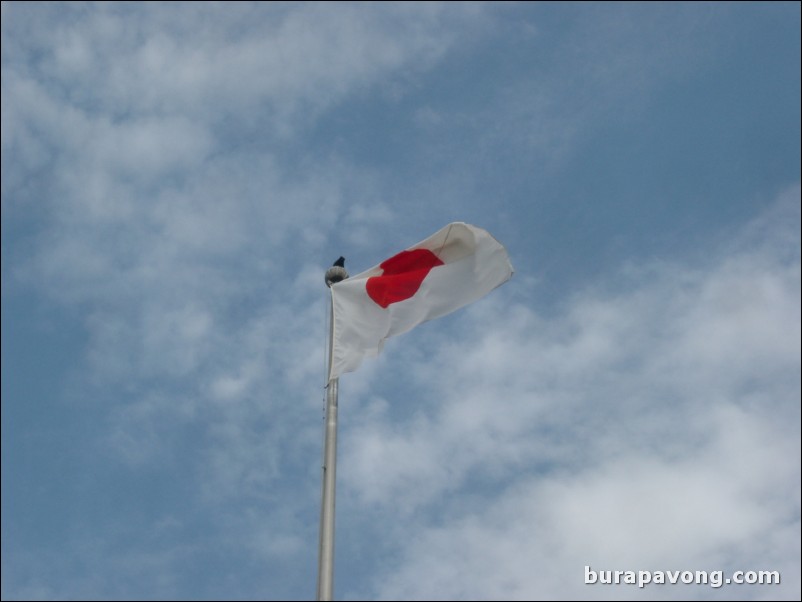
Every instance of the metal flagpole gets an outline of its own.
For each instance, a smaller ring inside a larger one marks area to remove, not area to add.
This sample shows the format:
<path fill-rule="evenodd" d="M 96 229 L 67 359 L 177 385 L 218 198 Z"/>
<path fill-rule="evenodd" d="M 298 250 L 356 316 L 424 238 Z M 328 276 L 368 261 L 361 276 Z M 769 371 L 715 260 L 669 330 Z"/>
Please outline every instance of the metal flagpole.
<path fill-rule="evenodd" d="M 336 455 L 337 439 L 338 378 L 328 380 L 327 384 L 324 450 L 322 473 L 322 495 L 319 542 L 319 553 L 317 595 L 317 601 L 329 601 L 333 599 L 334 532 L 335 516 Z M 327 287 L 348 277 L 344 265 L 344 261 L 342 257 L 326 272 L 325 279 Z M 330 292 L 330 328 L 328 346 L 328 368 L 330 372 L 332 358 L 334 323 L 333 298 Z"/>

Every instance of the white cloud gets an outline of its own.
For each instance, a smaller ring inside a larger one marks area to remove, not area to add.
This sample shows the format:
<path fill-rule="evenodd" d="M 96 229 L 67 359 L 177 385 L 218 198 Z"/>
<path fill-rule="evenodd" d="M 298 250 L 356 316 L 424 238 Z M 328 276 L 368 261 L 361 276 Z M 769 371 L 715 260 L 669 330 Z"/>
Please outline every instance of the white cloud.
<path fill-rule="evenodd" d="M 787 480 L 794 472 L 794 465 L 767 471 L 763 469 L 785 464 L 796 448 L 791 438 L 777 438 L 772 427 L 743 412 L 730 408 L 713 412 L 719 423 L 700 453 L 672 463 L 652 457 L 627 457 L 570 475 L 522 476 L 514 486 L 499 492 L 477 511 L 460 513 L 435 526 L 426 526 L 412 533 L 397 570 L 377 587 L 380 599 L 699 599 L 714 594 L 705 587 L 677 587 L 588 586 L 583 583 L 583 566 L 607 570 L 784 570 L 785 588 L 769 590 L 783 599 L 792 597 L 798 574 L 787 561 L 799 552 L 793 541 L 798 525 L 787 511 L 794 503 L 794 485 Z M 780 536 L 784 541 L 773 557 L 780 563 L 767 568 L 760 548 Z M 717 592 L 726 599 L 761 598 L 759 589 L 734 588 Z"/>
<path fill-rule="evenodd" d="M 200 367 L 206 345 L 231 325 L 224 319 L 234 305 L 271 287 L 270 280 L 284 276 L 307 254 L 317 252 L 335 228 L 344 188 L 357 178 L 354 168 L 337 160 L 314 156 L 290 166 L 274 139 L 274 130 L 290 131 L 308 126 L 320 112 L 367 87 L 380 85 L 403 71 L 424 69 L 444 53 L 464 24 L 478 22 L 479 8 L 441 5 L 371 7 L 312 5 L 285 6 L 247 3 L 230 5 L 61 5 L 9 8 L 4 23 L 4 52 L 3 87 L 3 165 L 14 156 L 14 170 L 4 168 L 4 209 L 26 202 L 45 219 L 32 255 L 21 257 L 11 268 L 16 276 L 61 300 L 91 304 L 92 355 L 109 365 L 130 363 L 184 373 Z M 390 209 L 368 208 L 358 204 L 343 217 L 357 240 L 366 239 L 364 225 L 386 220 Z M 206 316 L 206 333 L 185 337 L 186 329 L 172 327 L 164 321 L 191 306 Z M 234 135 L 247 140 L 246 148 L 230 147 L 229 138 Z M 192 348 L 191 355 L 179 358 L 169 349 Z M 42 173 L 40 181 L 23 181 L 23 174 Z M 139 346 L 146 358 L 127 357 Z M 284 261 L 270 261 L 280 247 Z"/>
<path fill-rule="evenodd" d="M 182 5 L 3 5 L 3 215 L 36 219 L 35 233 L 8 258 L 4 250 L 4 276 L 74 310 L 86 332 L 85 359 L 71 379 L 72 402 L 82 411 L 99 416 L 103 426 L 86 445 L 103 452 L 128 476 L 171 468 L 172 480 L 191 489 L 187 518 L 211 509 L 210 529 L 225 528 L 232 549 L 249 549 L 267 560 L 303 554 L 299 541 L 315 528 L 297 518 L 314 506 L 318 482 L 317 461 L 319 403 L 322 393 L 325 289 L 318 259 L 341 219 L 364 242 L 366 225 L 386 221 L 392 210 L 366 204 L 368 174 L 297 139 L 325 112 L 352 96 L 372 91 L 402 92 L 409 76 L 431 67 L 447 50 L 467 22 L 482 23 L 477 9 L 443 4 L 418 7 L 186 3 Z M 135 559 L 117 548 L 119 533 L 87 556 L 120 578 L 148 570 L 149 542 L 136 547 Z M 48 578 L 60 582 L 58 595 L 91 590 L 104 599 L 120 594 L 109 580 L 87 585 L 64 576 Z M 166 580 L 192 552 L 186 551 L 166 559 L 156 575 Z M 90 537 L 74 537 L 71 548 L 98 547 Z M 347 189 L 356 208 L 341 211 Z"/>
<path fill-rule="evenodd" d="M 39 75 L 46 76 L 69 101 L 87 110 L 107 112 L 116 119 L 133 114 L 182 114 L 206 120 L 261 110 L 265 104 L 274 112 L 273 131 L 291 132 L 298 124 L 286 120 L 307 119 L 361 87 L 373 85 L 400 69 L 418 70 L 432 64 L 449 48 L 461 27 L 479 21 L 481 7 L 453 7 L 446 4 L 370 6 L 303 4 L 292 6 L 240 3 L 236 5 L 147 5 L 131 11 L 113 6 L 39 8 L 13 11 L 6 30 L 18 46 L 40 51 L 35 68 Z"/>
<path fill-rule="evenodd" d="M 365 595 L 385 599 L 523 599 L 697 597 L 697 589 L 643 590 L 584 586 L 582 570 L 586 564 L 605 569 L 785 570 L 782 589 L 735 588 L 715 594 L 725 597 L 793 597 L 799 588 L 798 551 L 793 534 L 799 532 L 800 267 L 798 230 L 795 240 L 785 237 L 788 222 L 799 224 L 799 187 L 795 187 L 778 201 L 772 226 L 763 223 L 761 240 L 751 235 L 755 225 L 721 253 L 694 267 L 660 265 L 623 281 L 617 291 L 586 290 L 548 322 L 527 306 L 509 306 L 503 294 L 469 309 L 456 342 L 444 343 L 434 359 L 420 358 L 407 369 L 429 398 L 411 415 L 390 414 L 387 404 L 372 402 L 342 437 L 341 478 L 352 502 L 382 517 L 394 517 L 406 535 L 388 550 L 395 570 L 377 576 Z M 783 547 L 771 555 L 777 564 L 765 567 L 764 551 L 774 542 Z"/>
<path fill-rule="evenodd" d="M 27 591 L 17 571 L 11 597 L 116 597 L 140 591 L 157 599 L 205 591 L 184 567 L 220 564 L 227 551 L 253 550 L 273 577 L 277 559 L 308 557 L 319 485 L 318 447 L 325 312 L 319 259 L 333 243 L 376 248 L 376 228 L 397 219 L 393 185 L 312 145 L 307 135 L 324 113 L 364 94 L 398 100 L 416 88 L 415 78 L 457 47 L 463 53 L 488 26 L 485 4 L 448 3 L 355 5 L 244 3 L 65 4 L 3 3 L 3 216 L 20 217 L 19 243 L 4 253 L 4 276 L 72 309 L 86 330 L 85 358 L 72 378 L 72 402 L 97 419 L 99 441 L 84 442 L 122 473 L 117 482 L 170 468 L 171 479 L 185 485 L 155 523 L 179 531 L 194 520 L 214 543 L 183 533 L 183 547 L 159 539 L 131 542 L 131 534 L 162 509 L 158 504 L 111 533 L 96 525 L 63 545 L 76 555 L 66 560 L 47 550 L 11 568 L 29 574 Z M 385 358 L 348 377 L 354 420 L 344 426 L 341 494 L 367 516 L 397 516 L 405 537 L 380 552 L 398 563 L 396 576 L 364 585 L 367 596 L 526 597 L 546 582 L 550 594 L 574 578 L 573 561 L 625 560 L 628 549 L 651 553 L 656 560 L 697 561 L 684 542 L 647 550 L 629 520 L 647 525 L 666 495 L 688 489 L 687 501 L 666 509 L 666 516 L 688 525 L 673 531 L 667 521 L 654 527 L 659 536 L 681 538 L 693 529 L 710 537 L 697 558 L 717 560 L 715 542 L 747 563 L 752 558 L 793 558 L 798 532 L 798 476 L 798 429 L 787 399 L 800 393 L 788 376 L 799 364 L 798 277 L 798 226 L 798 212 L 783 249 L 755 250 L 755 241 L 777 236 L 777 220 L 769 217 L 731 257 L 696 268 L 657 266 L 614 293 L 585 290 L 552 321 L 501 293 L 452 322 L 463 330 L 448 344 L 436 328 L 428 331 L 431 359 L 396 348 L 420 397 L 412 416 L 401 416 L 382 396 L 368 397 Z M 656 60 L 630 65 L 624 54 L 608 73 L 579 71 L 574 83 L 590 75 L 598 95 L 563 106 L 562 78 L 526 76 L 472 116 L 450 102 L 409 109 L 418 126 L 439 135 L 451 125 L 487 132 L 483 156 L 526 146 L 551 155 L 597 115 L 594 108 L 628 95 Z M 474 181 L 448 169 L 437 185 L 468 191 Z M 614 529 L 588 530 L 579 527 L 595 511 Z M 477 196 L 474 190 L 450 204 L 462 210 Z M 196 563 L 202 547 L 225 551 Z M 579 50 L 592 54 L 598 44 L 588 37 Z M 123 508 L 111 522 L 132 519 Z M 788 564 L 790 586 L 799 570 Z M 621 90 L 607 86 L 629 76 Z M 572 119 L 588 106 L 586 121 Z"/>

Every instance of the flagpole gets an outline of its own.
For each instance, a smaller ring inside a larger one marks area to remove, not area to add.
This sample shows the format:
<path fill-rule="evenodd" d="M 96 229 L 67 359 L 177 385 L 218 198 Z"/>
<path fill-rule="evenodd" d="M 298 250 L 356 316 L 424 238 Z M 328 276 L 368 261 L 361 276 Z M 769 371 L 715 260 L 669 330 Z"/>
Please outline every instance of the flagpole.
<path fill-rule="evenodd" d="M 324 449 L 322 472 L 322 494 L 319 541 L 319 553 L 317 595 L 317 601 L 329 601 L 333 599 L 334 537 L 335 513 L 336 459 L 337 435 L 338 389 L 338 378 L 328 380 L 327 386 Z M 348 277 L 346 270 L 342 265 L 336 264 L 327 270 L 325 279 L 327 287 Z M 328 371 L 330 372 L 332 359 L 334 323 L 333 296 L 330 292 L 330 327 L 328 345 Z"/>

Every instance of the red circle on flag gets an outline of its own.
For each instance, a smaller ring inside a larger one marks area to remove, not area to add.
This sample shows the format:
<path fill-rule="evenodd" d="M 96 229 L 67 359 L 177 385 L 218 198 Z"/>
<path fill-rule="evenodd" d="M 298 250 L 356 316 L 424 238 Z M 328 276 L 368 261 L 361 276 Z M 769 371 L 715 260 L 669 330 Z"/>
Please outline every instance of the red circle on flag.
<path fill-rule="evenodd" d="M 432 268 L 444 264 L 433 252 L 427 249 L 415 249 L 403 251 L 381 263 L 379 267 L 383 270 L 382 275 L 371 277 L 366 281 L 366 290 L 371 299 L 383 308 L 387 308 L 391 304 L 410 298 L 416 294 L 421 284 Z"/>

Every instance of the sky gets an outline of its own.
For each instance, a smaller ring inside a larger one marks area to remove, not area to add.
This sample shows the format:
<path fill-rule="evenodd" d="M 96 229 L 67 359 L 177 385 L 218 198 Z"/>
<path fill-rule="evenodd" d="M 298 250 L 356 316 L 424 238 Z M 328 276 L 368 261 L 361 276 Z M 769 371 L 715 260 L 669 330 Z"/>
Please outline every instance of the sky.
<path fill-rule="evenodd" d="M 345 600 L 532 600 L 605 599 L 799 600 L 800 594 L 800 3 L 76 3 L 2 2 L 2 600 L 307 600 L 315 597 L 321 478 L 327 303 L 323 272 L 342 254 L 351 273 L 363 271 L 457 220 L 483 227 L 506 246 L 516 272 L 512 279 L 478 302 L 388 341 L 383 354 L 340 378 L 334 597 Z M 780 585 L 586 585 L 586 571 L 779 571 Z"/>

